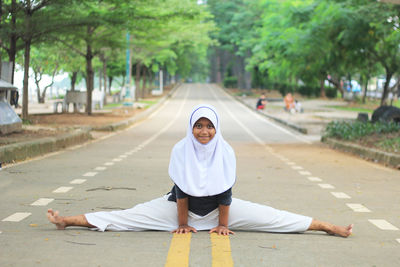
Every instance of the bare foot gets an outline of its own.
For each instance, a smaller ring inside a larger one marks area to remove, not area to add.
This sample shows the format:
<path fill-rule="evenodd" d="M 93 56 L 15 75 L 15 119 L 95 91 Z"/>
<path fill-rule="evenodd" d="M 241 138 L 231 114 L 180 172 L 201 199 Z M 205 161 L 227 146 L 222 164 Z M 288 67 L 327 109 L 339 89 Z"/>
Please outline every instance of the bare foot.
<path fill-rule="evenodd" d="M 344 226 L 333 226 L 331 230 L 326 232 L 329 234 L 336 235 L 343 237 L 347 237 L 352 234 L 352 231 L 354 224 L 351 224 L 346 227 Z"/>
<path fill-rule="evenodd" d="M 47 214 L 48 219 L 51 223 L 55 224 L 58 230 L 64 230 L 66 226 L 66 223 L 64 221 L 62 216 L 59 216 L 59 212 L 57 211 L 54 212 L 52 209 L 48 209 Z"/>

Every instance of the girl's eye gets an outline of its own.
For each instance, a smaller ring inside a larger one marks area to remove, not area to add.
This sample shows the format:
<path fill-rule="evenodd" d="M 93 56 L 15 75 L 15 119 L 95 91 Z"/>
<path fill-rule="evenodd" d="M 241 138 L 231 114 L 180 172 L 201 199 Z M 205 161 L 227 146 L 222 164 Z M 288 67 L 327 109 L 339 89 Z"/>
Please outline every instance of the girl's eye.
<path fill-rule="evenodd" d="M 207 127 L 209 128 L 207 129 L 213 129 L 214 128 L 213 125 L 209 124 Z"/>
<path fill-rule="evenodd" d="M 195 126 L 197 129 L 201 129 L 201 125 L 200 124 L 196 124 Z"/>

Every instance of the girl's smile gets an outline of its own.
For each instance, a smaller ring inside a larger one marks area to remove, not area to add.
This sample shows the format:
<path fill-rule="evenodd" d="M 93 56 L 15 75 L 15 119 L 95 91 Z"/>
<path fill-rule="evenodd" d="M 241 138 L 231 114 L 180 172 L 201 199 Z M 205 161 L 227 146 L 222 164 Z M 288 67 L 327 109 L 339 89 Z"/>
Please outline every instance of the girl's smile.
<path fill-rule="evenodd" d="M 196 122 L 193 127 L 193 132 L 192 130 L 193 135 L 196 139 L 196 140 L 202 144 L 206 144 L 210 141 L 212 140 L 216 133 L 214 126 L 210 120 L 206 118 L 203 117 L 196 121 Z"/>

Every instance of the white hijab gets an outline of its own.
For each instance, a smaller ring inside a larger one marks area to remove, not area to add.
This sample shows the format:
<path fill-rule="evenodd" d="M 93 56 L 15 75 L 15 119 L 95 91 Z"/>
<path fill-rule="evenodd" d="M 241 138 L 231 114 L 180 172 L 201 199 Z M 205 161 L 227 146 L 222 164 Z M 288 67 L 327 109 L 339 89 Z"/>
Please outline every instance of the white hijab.
<path fill-rule="evenodd" d="M 232 187 L 236 179 L 236 160 L 234 151 L 228 143 L 223 139 L 220 129 L 220 120 L 215 108 L 209 105 L 199 105 L 194 108 L 190 116 L 186 137 L 180 141 L 173 147 L 169 167 L 169 174 L 174 183 L 184 192 L 189 195 L 198 197 L 201 196 L 210 196 L 222 193 Z M 206 144 L 202 144 L 193 136 L 192 132 L 194 123 L 201 118 L 207 118 L 212 122 L 216 131 L 215 137 Z"/>

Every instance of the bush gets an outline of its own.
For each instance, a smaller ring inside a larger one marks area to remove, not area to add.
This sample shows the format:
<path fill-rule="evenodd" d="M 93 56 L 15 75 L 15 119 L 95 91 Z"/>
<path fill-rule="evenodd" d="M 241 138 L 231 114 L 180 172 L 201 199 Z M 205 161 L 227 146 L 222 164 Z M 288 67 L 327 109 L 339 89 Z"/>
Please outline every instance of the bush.
<path fill-rule="evenodd" d="M 339 139 L 348 140 L 353 140 L 369 135 L 373 134 L 388 133 L 395 132 L 400 130 L 400 125 L 396 123 L 392 122 L 383 122 L 371 123 L 369 122 L 365 123 L 357 121 L 352 122 L 344 121 L 333 121 L 327 125 L 325 130 L 324 137 L 331 137 Z"/>
<path fill-rule="evenodd" d="M 336 98 L 337 94 L 337 89 L 334 87 L 325 87 L 325 91 L 326 97 L 331 98 Z"/>
<path fill-rule="evenodd" d="M 233 88 L 237 87 L 237 77 L 233 76 L 228 76 L 230 77 L 226 77 L 223 82 L 225 88 Z"/>
<path fill-rule="evenodd" d="M 297 91 L 302 95 L 311 97 L 314 96 L 319 96 L 320 92 L 320 88 L 316 86 L 302 85 L 300 86 L 299 86 Z"/>

